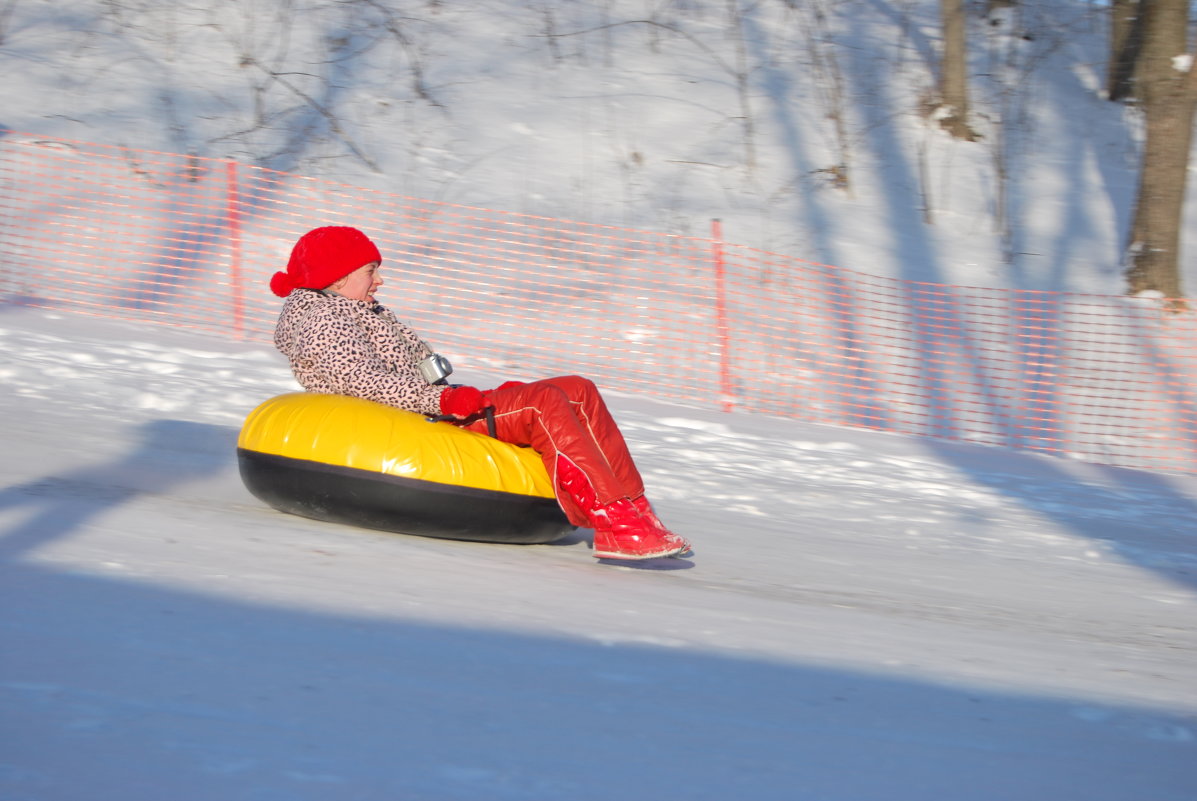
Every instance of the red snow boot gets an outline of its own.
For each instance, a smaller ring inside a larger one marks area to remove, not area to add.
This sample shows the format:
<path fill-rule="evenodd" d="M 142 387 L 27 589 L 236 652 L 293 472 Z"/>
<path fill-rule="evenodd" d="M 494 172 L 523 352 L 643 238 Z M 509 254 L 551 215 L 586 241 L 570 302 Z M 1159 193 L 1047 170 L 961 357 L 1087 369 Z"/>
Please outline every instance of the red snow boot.
<path fill-rule="evenodd" d="M 598 558 L 637 560 L 677 555 L 689 549 L 688 543 L 674 535 L 666 536 L 638 512 L 634 504 L 625 498 L 592 511 L 591 518 L 595 532 L 593 555 Z"/>
<path fill-rule="evenodd" d="M 667 541 L 681 545 L 684 549 L 678 553 L 688 553 L 691 549 L 690 543 L 684 538 L 670 531 L 662 522 L 656 514 L 645 495 L 640 495 L 632 501 L 639 514 L 653 526 Z"/>
<path fill-rule="evenodd" d="M 655 526 L 638 512 L 633 502 L 625 498 L 619 499 L 605 506 L 599 506 L 595 490 L 587 476 L 571 461 L 562 456 L 557 459 L 557 481 L 560 488 L 584 514 L 595 533 L 593 555 L 597 558 L 636 560 L 675 555 L 686 551 L 689 547 L 687 543 L 674 535 L 665 536 L 668 532 Z"/>

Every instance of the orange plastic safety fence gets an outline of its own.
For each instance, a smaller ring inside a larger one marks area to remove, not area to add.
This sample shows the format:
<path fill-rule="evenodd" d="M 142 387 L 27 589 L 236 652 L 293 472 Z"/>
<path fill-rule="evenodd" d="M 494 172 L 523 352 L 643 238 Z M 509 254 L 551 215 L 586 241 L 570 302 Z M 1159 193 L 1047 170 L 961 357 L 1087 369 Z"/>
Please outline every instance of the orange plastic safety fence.
<path fill-rule="evenodd" d="M 1048 452 L 1113 465 L 1197 474 L 1197 315 L 1168 313 L 1159 300 L 973 288 L 884 279 L 727 243 L 716 224 L 710 238 L 684 237 L 448 204 L 372 191 L 231 162 L 0 132 L 0 298 L 8 302 L 188 328 L 268 342 L 280 304 L 266 286 L 300 234 L 317 225 L 350 224 L 367 231 L 384 253 L 385 300 L 454 362 L 517 378 L 578 371 L 606 386 L 688 403 L 823 423 Z"/>

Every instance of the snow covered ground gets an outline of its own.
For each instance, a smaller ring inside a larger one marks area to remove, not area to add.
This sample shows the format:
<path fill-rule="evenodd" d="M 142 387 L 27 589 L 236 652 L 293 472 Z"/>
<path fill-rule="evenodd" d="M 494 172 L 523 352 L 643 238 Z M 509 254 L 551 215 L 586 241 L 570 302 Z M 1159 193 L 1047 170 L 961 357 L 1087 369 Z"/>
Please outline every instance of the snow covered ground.
<path fill-rule="evenodd" d="M 282 359 L 266 346 L 0 306 L 0 408 L 7 424 L 0 466 L 0 797 L 9 801 L 205 801 L 571 799 L 759 799 L 927 801 L 1192 801 L 1197 791 L 1197 479 L 1103 468 L 1072 461 L 652 403 L 642 398 L 611 397 L 664 519 L 696 543 L 692 558 L 633 566 L 598 563 L 589 555 L 587 530 L 553 546 L 507 546 L 451 542 L 352 529 L 279 514 L 250 497 L 238 479 L 233 451 L 240 420 L 258 401 L 295 387 Z M 502 378 L 458 368 L 461 380 L 484 385 Z"/>

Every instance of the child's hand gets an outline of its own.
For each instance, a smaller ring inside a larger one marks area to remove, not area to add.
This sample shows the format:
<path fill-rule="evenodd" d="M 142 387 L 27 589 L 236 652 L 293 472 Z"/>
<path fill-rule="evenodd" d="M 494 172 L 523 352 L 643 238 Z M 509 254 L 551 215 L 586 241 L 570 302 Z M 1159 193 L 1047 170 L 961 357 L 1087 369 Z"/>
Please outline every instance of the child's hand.
<path fill-rule="evenodd" d="M 466 419 L 480 412 L 490 404 L 482 392 L 476 388 L 469 386 L 452 386 L 443 391 L 440 397 L 440 407 L 442 414 L 452 416 L 458 419 Z"/>

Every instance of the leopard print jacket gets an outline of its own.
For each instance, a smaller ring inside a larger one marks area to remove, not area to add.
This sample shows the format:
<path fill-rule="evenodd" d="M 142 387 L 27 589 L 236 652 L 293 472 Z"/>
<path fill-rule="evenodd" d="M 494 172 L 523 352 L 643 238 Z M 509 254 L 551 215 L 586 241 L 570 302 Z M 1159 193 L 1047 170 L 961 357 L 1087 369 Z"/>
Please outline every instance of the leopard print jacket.
<path fill-rule="evenodd" d="M 431 385 L 419 373 L 418 364 L 432 352 L 411 327 L 399 321 L 394 314 L 376 302 L 370 303 L 316 290 L 296 289 L 286 298 L 277 323 L 274 338 L 275 345 L 288 359 L 296 379 L 308 392 L 354 396 L 422 414 L 435 415 L 440 413 L 439 399 L 446 387 Z"/>

